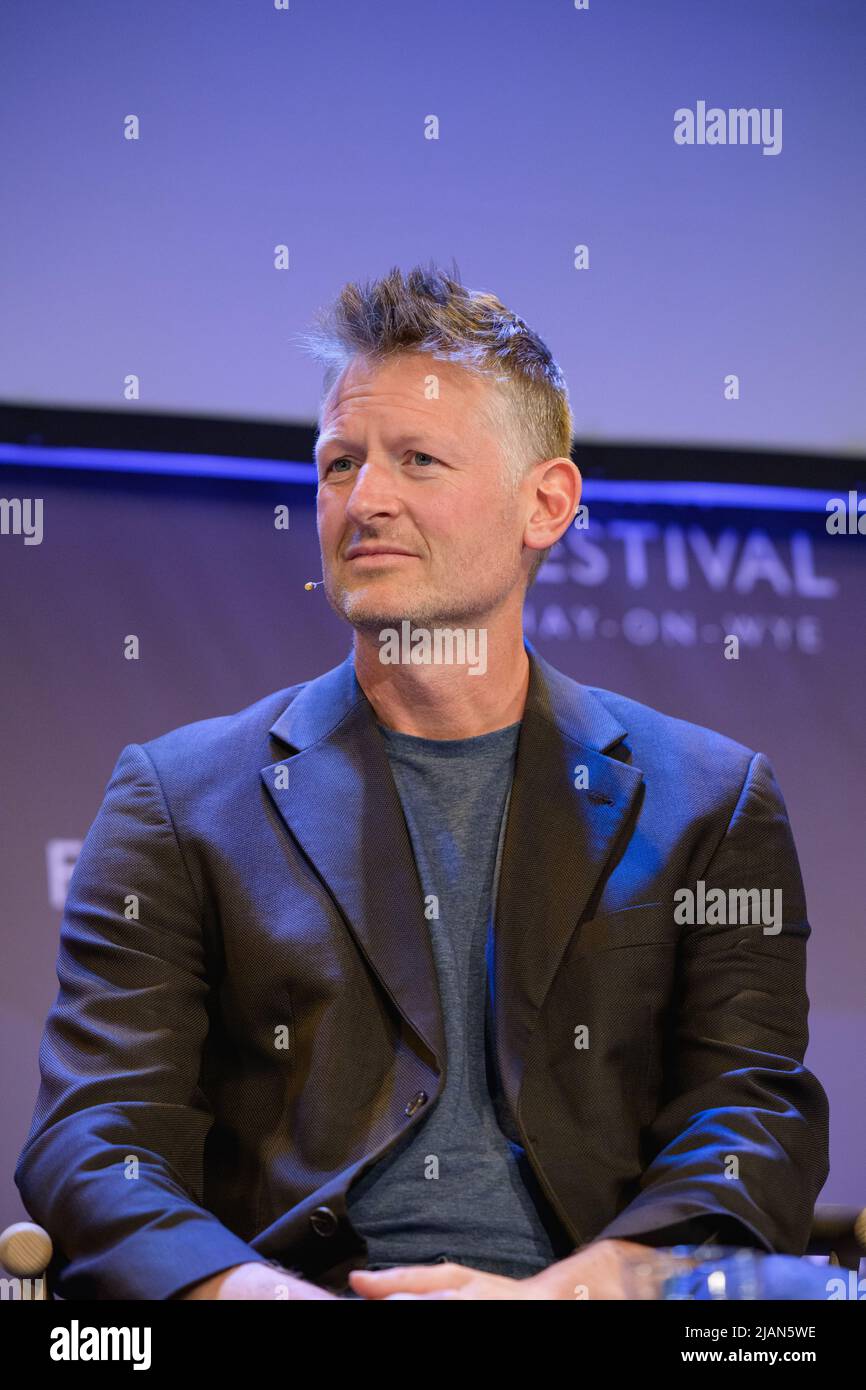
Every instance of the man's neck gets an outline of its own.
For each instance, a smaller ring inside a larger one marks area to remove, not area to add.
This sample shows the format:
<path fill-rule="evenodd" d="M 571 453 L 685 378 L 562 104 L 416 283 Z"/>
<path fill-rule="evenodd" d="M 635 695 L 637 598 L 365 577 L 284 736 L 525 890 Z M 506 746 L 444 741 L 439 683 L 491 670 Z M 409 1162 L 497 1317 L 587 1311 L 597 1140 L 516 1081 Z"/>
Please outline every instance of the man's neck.
<path fill-rule="evenodd" d="M 380 723 L 388 728 L 419 737 L 443 740 L 473 737 L 513 725 L 522 719 L 529 685 L 530 666 L 521 628 L 508 635 L 499 635 L 488 641 L 485 672 L 473 675 L 471 665 L 426 662 L 418 665 L 406 662 L 382 663 L 380 641 L 355 629 L 354 660 L 356 676 Z"/>

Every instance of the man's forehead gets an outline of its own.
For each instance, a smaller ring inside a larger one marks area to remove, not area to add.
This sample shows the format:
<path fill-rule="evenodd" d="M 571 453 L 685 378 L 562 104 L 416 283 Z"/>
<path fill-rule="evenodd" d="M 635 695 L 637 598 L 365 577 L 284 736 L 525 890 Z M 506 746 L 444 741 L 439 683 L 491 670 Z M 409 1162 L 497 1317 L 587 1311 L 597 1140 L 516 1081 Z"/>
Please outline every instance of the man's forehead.
<path fill-rule="evenodd" d="M 427 372 L 422 372 L 420 385 L 416 391 L 402 389 L 399 383 L 379 383 L 378 389 L 367 392 L 366 381 L 353 383 L 346 389 L 342 384 L 326 403 L 316 435 L 316 453 L 330 443 L 348 444 L 369 425 L 375 426 L 384 442 L 398 444 L 407 440 L 418 431 L 434 436 L 446 447 L 457 451 L 475 426 L 488 430 L 493 422 L 490 399 L 486 393 L 446 391 L 438 395 L 427 395 Z"/>
<path fill-rule="evenodd" d="M 487 399 L 490 385 L 485 379 L 452 362 L 438 360 L 428 354 L 405 354 L 379 365 L 355 358 L 335 382 L 328 395 L 323 413 L 326 418 L 342 409 L 350 408 L 355 404 L 377 404 L 436 409 L 442 404 L 471 410 Z"/>

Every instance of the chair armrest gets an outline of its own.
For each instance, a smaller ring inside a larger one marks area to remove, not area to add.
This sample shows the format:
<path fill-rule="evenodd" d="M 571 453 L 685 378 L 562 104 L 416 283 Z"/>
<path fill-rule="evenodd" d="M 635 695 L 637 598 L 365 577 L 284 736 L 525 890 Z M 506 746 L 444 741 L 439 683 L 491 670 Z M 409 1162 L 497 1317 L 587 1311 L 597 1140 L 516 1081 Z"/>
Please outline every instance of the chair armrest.
<path fill-rule="evenodd" d="M 17 1298 L 24 1300 L 36 1300 L 49 1298 L 46 1273 L 53 1253 L 53 1244 L 47 1231 L 38 1224 L 30 1222 L 18 1222 L 7 1227 L 0 1235 L 0 1264 L 17 1283 Z"/>
<path fill-rule="evenodd" d="M 810 1255 L 829 1254 L 832 1261 L 847 1268 L 858 1270 L 860 1261 L 866 1256 L 866 1207 L 850 1205 L 818 1204 L 815 1209 L 811 1231 L 806 1253 Z"/>

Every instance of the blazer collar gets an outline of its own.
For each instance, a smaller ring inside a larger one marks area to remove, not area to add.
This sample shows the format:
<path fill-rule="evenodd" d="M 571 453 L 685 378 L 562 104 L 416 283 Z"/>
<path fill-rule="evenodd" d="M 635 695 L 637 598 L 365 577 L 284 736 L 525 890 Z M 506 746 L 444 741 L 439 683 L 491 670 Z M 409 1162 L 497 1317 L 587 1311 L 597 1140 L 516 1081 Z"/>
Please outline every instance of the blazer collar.
<path fill-rule="evenodd" d="M 627 731 L 607 709 L 593 692 L 554 667 L 539 654 L 530 640 L 524 635 L 524 646 L 530 662 L 530 678 L 524 715 L 534 712 L 553 723 L 563 735 L 596 750 L 605 751 L 621 740 Z M 345 659 L 329 671 L 306 683 L 268 731 L 299 751 L 328 736 L 359 703 L 366 704 L 375 727 L 376 717 L 356 676 L 353 647 Z"/>
<path fill-rule="evenodd" d="M 516 1116 L 531 1032 L 573 931 L 600 894 L 604 870 L 643 784 L 640 769 L 606 754 L 627 732 L 592 691 L 547 663 L 524 636 L 531 672 L 520 732 L 503 849 L 495 917 L 492 965 L 494 1036 L 503 1089 Z M 441 1002 L 422 889 L 397 789 L 373 708 L 356 678 L 353 648 L 341 664 L 305 684 L 270 728 L 271 735 L 289 749 L 289 755 L 262 769 L 261 777 L 285 825 L 331 893 L 364 954 L 393 1003 L 444 1073 L 446 1062 Z M 587 768 L 583 779 L 575 777 L 578 766 Z"/>

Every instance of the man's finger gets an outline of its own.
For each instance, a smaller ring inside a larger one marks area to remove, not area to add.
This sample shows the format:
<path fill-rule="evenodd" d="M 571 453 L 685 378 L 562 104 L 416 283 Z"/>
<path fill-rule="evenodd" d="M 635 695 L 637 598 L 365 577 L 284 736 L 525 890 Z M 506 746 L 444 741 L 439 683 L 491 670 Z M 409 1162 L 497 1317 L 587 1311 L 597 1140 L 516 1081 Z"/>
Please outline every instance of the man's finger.
<path fill-rule="evenodd" d="M 449 1288 L 444 1290 L 438 1290 L 424 1293 L 398 1292 L 384 1295 L 383 1301 L 408 1300 L 417 1300 L 415 1301 L 454 1299 L 460 1297 L 457 1290 Z"/>
<path fill-rule="evenodd" d="M 449 1263 L 442 1263 L 434 1265 L 400 1266 L 378 1271 L 356 1270 L 350 1272 L 349 1277 L 352 1286 L 367 1297 L 377 1297 L 399 1292 L 424 1293 L 454 1287 L 456 1282 L 472 1277 L 474 1271 Z"/>

